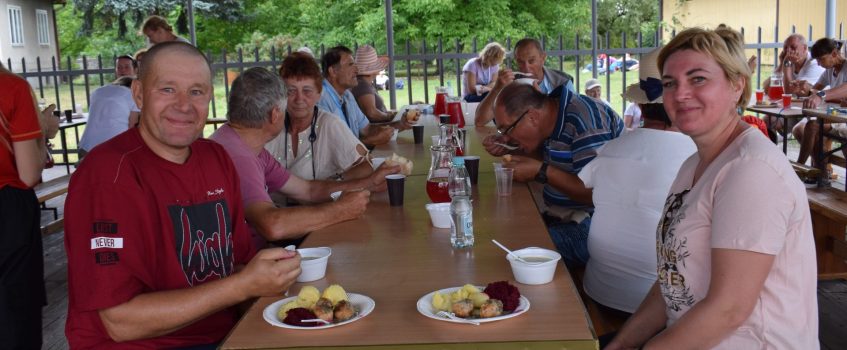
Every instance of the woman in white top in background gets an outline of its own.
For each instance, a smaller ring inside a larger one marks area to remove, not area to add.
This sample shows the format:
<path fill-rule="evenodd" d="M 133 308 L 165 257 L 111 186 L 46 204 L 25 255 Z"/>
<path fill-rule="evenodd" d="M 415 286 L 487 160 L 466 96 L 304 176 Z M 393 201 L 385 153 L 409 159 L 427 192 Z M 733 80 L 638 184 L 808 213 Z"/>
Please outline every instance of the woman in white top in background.
<path fill-rule="evenodd" d="M 478 56 L 469 60 L 463 67 L 463 75 L 462 79 L 464 100 L 468 102 L 480 102 L 486 96 L 493 86 L 496 81 L 497 73 L 502 62 L 505 56 L 505 50 L 499 43 L 493 42 L 486 45 L 480 52 Z"/>

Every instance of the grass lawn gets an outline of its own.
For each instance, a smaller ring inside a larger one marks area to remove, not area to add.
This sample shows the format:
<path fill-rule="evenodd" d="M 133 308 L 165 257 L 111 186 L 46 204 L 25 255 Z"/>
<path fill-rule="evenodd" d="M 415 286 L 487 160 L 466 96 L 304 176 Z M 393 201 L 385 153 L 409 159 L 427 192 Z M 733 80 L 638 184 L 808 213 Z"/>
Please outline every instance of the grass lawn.
<path fill-rule="evenodd" d="M 621 95 L 627 85 L 638 82 L 638 71 L 629 71 L 626 75 L 626 83 L 623 82 L 623 74 L 620 72 L 615 72 L 608 77 L 608 82 L 606 74 L 598 77 L 603 87 L 602 93 L 605 100 L 610 102 L 613 109 L 621 115 L 625 108 Z M 409 104 L 408 92 L 409 86 L 409 80 L 404 71 L 398 73 L 397 79 L 403 79 L 406 86 L 401 90 L 396 90 L 396 97 L 397 107 Z M 565 72 L 573 76 L 579 75 L 579 86 L 576 86 L 579 93 L 584 93 L 584 85 L 587 80 L 591 78 L 591 72 L 575 72 L 573 63 L 565 62 Z M 411 84 L 413 101 L 425 101 L 424 96 L 424 82 L 423 77 L 412 77 Z M 441 85 L 438 76 L 428 78 L 429 103 L 434 103 L 435 88 Z M 454 72 L 452 75 L 445 75 L 445 84 L 449 83 L 452 88 L 450 93 L 455 95 L 457 83 L 457 79 Z M 382 96 L 387 106 L 389 103 L 389 90 L 382 90 L 378 92 Z"/>

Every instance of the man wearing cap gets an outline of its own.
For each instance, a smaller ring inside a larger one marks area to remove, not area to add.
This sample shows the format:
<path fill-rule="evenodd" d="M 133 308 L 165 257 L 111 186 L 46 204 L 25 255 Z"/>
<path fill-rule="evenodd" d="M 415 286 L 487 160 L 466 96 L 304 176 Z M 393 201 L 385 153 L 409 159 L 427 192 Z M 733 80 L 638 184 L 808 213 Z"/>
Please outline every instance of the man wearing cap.
<path fill-rule="evenodd" d="M 348 47 L 338 46 L 329 49 L 321 58 L 322 71 L 324 76 L 323 87 L 318 107 L 336 115 L 346 124 L 353 134 L 360 138 L 364 144 L 374 146 L 389 142 L 394 132 L 394 126 L 379 126 L 371 125 L 368 119 L 359 107 L 354 96 L 350 90 L 357 85 L 357 69 L 352 52 Z"/>
<path fill-rule="evenodd" d="M 634 313 L 656 280 L 655 234 L 669 189 L 682 163 L 697 150 L 693 140 L 673 127 L 662 103 L 662 86 L 656 60 L 659 48 L 643 56 L 639 72 L 639 82 L 629 86 L 622 97 L 641 106 L 644 126 L 627 132 L 622 136 L 607 143 L 597 152 L 597 156 L 580 171 L 578 175 L 585 187 L 592 190 L 594 209 L 588 236 L 588 250 L 590 257 L 586 266 L 583 284 L 586 294 L 602 305 L 628 313 Z"/>
<path fill-rule="evenodd" d="M 539 41 L 531 38 L 523 38 L 515 44 L 514 55 L 520 73 L 536 80 L 536 86 L 543 94 L 548 94 L 560 86 L 564 86 L 572 92 L 576 92 L 573 81 L 573 77 L 561 71 L 545 68 L 544 63 L 547 57 Z M 494 102 L 499 92 L 506 86 L 515 80 L 515 72 L 508 68 L 500 69 L 494 86 L 489 94 L 480 102 L 475 115 L 475 126 L 484 126 L 494 119 Z"/>
<path fill-rule="evenodd" d="M 514 82 L 502 89 L 496 99 L 494 110 L 498 136 L 487 137 L 482 144 L 490 154 L 497 156 L 505 154 L 507 149 L 495 143 L 509 143 L 518 147 L 517 153 L 522 155 L 512 155 L 509 160 L 504 159 L 504 167 L 514 168 L 514 179 L 521 182 L 534 181 L 543 185 L 543 202 L 537 203 L 544 218 L 552 239 L 568 267 L 572 268 L 584 265 L 588 258 L 586 243 L 593 209 L 591 205 L 591 193 L 584 186 L 576 174 L 594 158 L 598 149 L 607 142 L 620 136 L 624 130 L 622 120 L 611 108 L 588 96 L 576 94 L 562 85 L 547 96 L 535 87 Z"/>
<path fill-rule="evenodd" d="M 595 79 L 586 80 L 584 94 L 611 107 L 609 103 L 602 98 L 602 87 L 599 80 Z"/>
<path fill-rule="evenodd" d="M 390 122 L 394 119 L 397 112 L 388 110 L 386 108 L 382 98 L 377 92 L 374 86 L 374 80 L 377 75 L 387 67 L 389 62 L 388 57 L 382 56 L 378 56 L 376 51 L 371 45 L 364 45 L 357 48 L 355 59 L 355 64 L 357 71 L 357 85 L 350 90 L 355 98 L 360 109 L 366 116 L 370 122 Z M 405 116 L 399 120 L 395 127 L 401 130 L 407 129 L 411 126 L 403 122 L 406 120 Z M 418 112 L 410 109 L 403 113 L 416 113 Z"/>

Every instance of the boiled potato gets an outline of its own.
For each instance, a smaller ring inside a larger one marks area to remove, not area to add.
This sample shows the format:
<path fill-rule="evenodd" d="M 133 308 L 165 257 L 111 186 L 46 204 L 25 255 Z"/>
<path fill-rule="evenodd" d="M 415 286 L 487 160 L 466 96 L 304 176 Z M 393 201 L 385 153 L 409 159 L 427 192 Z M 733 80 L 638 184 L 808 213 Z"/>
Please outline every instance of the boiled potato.
<path fill-rule="evenodd" d="M 490 299 L 490 297 L 485 293 L 480 292 L 478 293 L 474 293 L 469 296 L 469 298 L 473 303 L 474 307 L 477 308 L 481 307 L 484 303 Z"/>
<path fill-rule="evenodd" d="M 313 286 L 305 286 L 301 288 L 301 289 L 298 295 L 298 299 L 304 307 L 311 308 L 317 301 L 320 297 L 320 293 L 318 289 Z"/>
<path fill-rule="evenodd" d="M 468 294 L 466 290 L 460 288 L 460 289 L 457 290 L 450 294 L 450 299 L 452 303 L 455 303 L 467 298 Z"/>
<path fill-rule="evenodd" d="M 467 284 L 462 287 L 462 288 L 468 295 L 478 293 L 482 292 L 475 286 L 470 284 Z"/>
<path fill-rule="evenodd" d="M 300 307 L 304 307 L 299 303 L 299 299 L 295 299 L 295 300 L 289 302 L 283 305 L 278 311 L 277 315 L 280 320 L 284 319 L 286 316 L 288 311 L 292 309 Z"/>
<path fill-rule="evenodd" d="M 344 289 L 340 285 L 334 284 L 325 289 L 321 297 L 327 299 L 331 301 L 333 305 L 336 305 L 339 301 L 344 300 L 348 300 L 348 297 Z"/>
<path fill-rule="evenodd" d="M 432 305 L 436 310 L 441 311 L 449 311 L 451 307 L 452 303 L 451 303 L 449 298 L 436 291 L 432 298 Z"/>

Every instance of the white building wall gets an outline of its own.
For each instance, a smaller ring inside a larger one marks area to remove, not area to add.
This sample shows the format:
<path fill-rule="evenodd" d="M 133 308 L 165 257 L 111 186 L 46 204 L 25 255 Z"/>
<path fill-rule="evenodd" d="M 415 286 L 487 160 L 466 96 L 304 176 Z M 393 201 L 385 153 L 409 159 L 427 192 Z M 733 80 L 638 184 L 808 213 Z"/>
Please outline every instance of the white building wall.
<path fill-rule="evenodd" d="M 58 44 L 54 33 L 53 0 L 0 0 L 0 58 L 4 65 L 8 65 L 11 59 L 11 70 L 17 72 L 22 70 L 22 58 L 26 63 L 27 72 L 36 70 L 36 58 L 41 57 L 42 71 L 52 70 L 50 59 L 56 55 Z M 23 31 L 23 46 L 12 45 L 10 29 L 9 6 L 20 6 Z M 47 12 L 47 33 L 49 40 L 49 44 L 45 45 L 39 43 L 36 14 L 36 10 L 43 10 Z"/>

